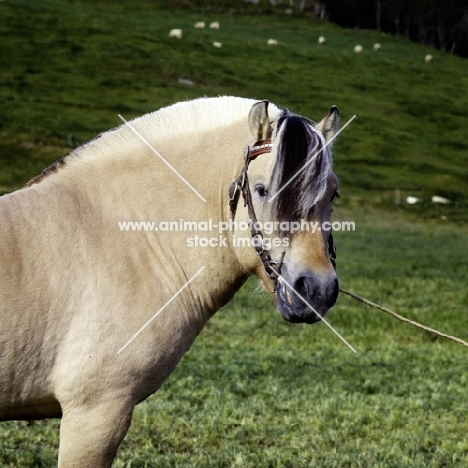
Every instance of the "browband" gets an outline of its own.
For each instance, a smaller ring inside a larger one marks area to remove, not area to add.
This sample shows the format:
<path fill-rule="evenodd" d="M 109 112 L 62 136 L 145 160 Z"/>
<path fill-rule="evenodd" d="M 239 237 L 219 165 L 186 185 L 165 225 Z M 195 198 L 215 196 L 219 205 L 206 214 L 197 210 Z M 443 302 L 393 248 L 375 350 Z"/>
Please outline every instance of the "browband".
<path fill-rule="evenodd" d="M 245 153 L 245 157 L 246 161 L 248 160 L 252 160 L 259 156 L 259 155 L 271 152 L 273 145 L 271 139 L 257 141 L 254 145 L 246 147 Z"/>

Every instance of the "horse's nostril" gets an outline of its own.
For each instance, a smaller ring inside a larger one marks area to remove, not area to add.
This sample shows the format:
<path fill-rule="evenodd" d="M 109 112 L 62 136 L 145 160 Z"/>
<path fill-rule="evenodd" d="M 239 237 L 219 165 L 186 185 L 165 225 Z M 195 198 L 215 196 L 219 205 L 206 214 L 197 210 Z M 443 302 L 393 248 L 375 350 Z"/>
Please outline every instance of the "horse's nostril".
<path fill-rule="evenodd" d="M 338 281 L 336 277 L 327 281 L 313 276 L 301 276 L 295 281 L 293 286 L 296 292 L 306 300 L 311 301 L 318 304 L 322 302 L 330 306 L 336 302 L 339 290 Z"/>
<path fill-rule="evenodd" d="M 308 276 L 304 276 L 298 278 L 294 284 L 294 288 L 297 292 L 299 294 L 306 300 L 310 301 L 311 300 L 320 300 L 322 295 L 320 289 L 320 285 L 315 281 L 313 277 Z"/>
<path fill-rule="evenodd" d="M 299 276 L 290 284 L 281 282 L 277 298 L 279 311 L 286 320 L 293 323 L 314 323 L 320 320 L 330 308 L 335 304 L 339 290 L 338 281 L 335 275 L 323 276 L 312 273 Z"/>
<path fill-rule="evenodd" d="M 307 283 L 307 278 L 305 277 L 299 277 L 296 281 L 293 286 L 297 293 L 298 293 L 303 297 L 308 297 L 309 289 Z"/>

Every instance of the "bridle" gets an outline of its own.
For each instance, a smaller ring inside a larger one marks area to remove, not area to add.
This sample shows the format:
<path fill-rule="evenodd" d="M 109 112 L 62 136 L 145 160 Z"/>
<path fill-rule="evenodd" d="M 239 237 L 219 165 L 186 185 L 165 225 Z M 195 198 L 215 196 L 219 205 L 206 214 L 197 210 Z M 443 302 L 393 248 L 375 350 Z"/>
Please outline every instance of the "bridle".
<path fill-rule="evenodd" d="M 273 285 L 273 292 L 276 291 L 278 277 L 279 277 L 285 254 L 283 249 L 279 263 L 272 260 L 269 251 L 264 244 L 262 232 L 257 228 L 258 224 L 258 220 L 253 205 L 252 198 L 248 181 L 248 169 L 250 162 L 262 154 L 269 153 L 273 145 L 271 139 L 258 141 L 252 146 L 248 146 L 245 151 L 245 163 L 238 177 L 231 184 L 228 195 L 231 212 L 234 218 L 241 192 L 244 202 L 244 207 L 247 206 L 253 247 L 256 253 L 260 257 L 267 275 L 272 281 Z"/>
<path fill-rule="evenodd" d="M 270 153 L 273 146 L 271 139 L 257 141 L 254 145 L 246 147 L 244 156 L 245 162 L 243 167 L 240 173 L 230 186 L 228 195 L 230 208 L 232 216 L 235 216 L 240 195 L 242 193 L 244 204 L 248 209 L 249 221 L 253 248 L 262 261 L 267 276 L 272 280 L 273 286 L 273 293 L 276 293 L 277 284 L 285 254 L 284 249 L 281 253 L 281 256 L 278 262 L 272 260 L 269 251 L 265 246 L 261 230 L 257 229 L 258 223 L 252 200 L 248 178 L 248 169 L 250 162 L 259 156 L 266 153 Z M 331 231 L 328 241 L 328 253 L 333 266 L 336 270 L 336 249 Z"/>

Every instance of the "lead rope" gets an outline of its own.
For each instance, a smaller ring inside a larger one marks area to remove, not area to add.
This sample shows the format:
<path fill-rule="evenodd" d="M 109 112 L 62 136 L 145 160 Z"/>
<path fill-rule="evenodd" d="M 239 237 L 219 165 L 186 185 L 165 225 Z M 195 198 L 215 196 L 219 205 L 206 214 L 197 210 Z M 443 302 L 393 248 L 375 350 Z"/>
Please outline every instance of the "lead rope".
<path fill-rule="evenodd" d="M 249 189 L 247 172 L 250 161 L 259 155 L 268 152 L 271 147 L 271 140 L 258 141 L 254 146 L 246 148 L 245 160 L 245 164 L 239 176 L 234 180 L 229 189 L 228 197 L 232 215 L 235 214 L 240 194 L 242 193 L 244 200 L 244 206 L 248 207 L 249 216 L 252 223 L 251 234 L 254 241 L 254 249 L 261 259 L 268 277 L 273 281 L 273 293 L 275 292 L 282 264 L 284 259 L 285 251 L 282 251 L 281 257 L 279 262 L 272 261 L 268 251 L 263 244 L 263 237 L 262 233 L 254 228 L 255 223 L 257 220 L 253 206 Z M 344 289 L 340 287 L 340 292 L 381 311 L 401 321 L 438 336 L 451 340 L 468 348 L 468 343 L 459 338 L 443 333 L 414 321 L 406 318 L 387 308 L 379 305 L 365 298 Z M 331 232 L 328 241 L 328 250 L 329 256 L 334 268 L 336 269 L 336 248 Z"/>
<path fill-rule="evenodd" d="M 438 336 L 451 340 L 468 348 L 468 343 L 459 338 L 443 333 L 431 328 L 414 321 L 406 318 L 387 308 L 379 305 L 365 298 L 344 289 L 340 287 L 340 292 L 349 296 L 371 307 L 379 310 L 386 313 L 399 320 Z"/>

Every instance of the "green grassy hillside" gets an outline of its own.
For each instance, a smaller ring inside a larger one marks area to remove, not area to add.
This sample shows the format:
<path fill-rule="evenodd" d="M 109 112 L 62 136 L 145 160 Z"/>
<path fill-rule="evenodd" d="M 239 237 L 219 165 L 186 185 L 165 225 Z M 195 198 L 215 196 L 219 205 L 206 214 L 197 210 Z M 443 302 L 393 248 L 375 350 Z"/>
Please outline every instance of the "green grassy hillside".
<path fill-rule="evenodd" d="M 206 95 L 231 94 L 266 99 L 316 119 L 324 115 L 332 104 L 339 105 L 344 123 L 356 113 L 357 118 L 339 139 L 335 147 L 336 169 L 347 196 L 359 196 L 371 203 L 393 200 L 393 191 L 397 189 L 429 199 L 433 194 L 444 195 L 466 207 L 468 176 L 467 143 L 467 92 L 468 86 L 467 61 L 392 37 L 364 31 L 343 30 L 307 17 L 279 15 L 208 13 L 203 14 L 159 11 L 156 2 L 107 2 L 42 0 L 34 3 L 18 0 L 2 2 L 0 12 L 2 23 L 0 146 L 0 189 L 4 192 L 20 186 L 46 164 L 69 152 L 69 145 L 77 145 L 120 123 L 117 114 L 133 117 L 179 100 Z M 198 20 L 221 20 L 220 30 L 195 30 L 192 25 Z M 182 41 L 168 37 L 168 30 L 178 26 L 185 31 Z M 382 50 L 378 54 L 372 51 L 373 42 L 381 42 Z M 278 39 L 278 47 L 266 46 L 267 38 Z M 354 54 L 353 47 L 358 43 L 364 47 L 363 54 Z M 430 65 L 423 62 L 426 52 L 435 56 Z M 192 80 L 195 86 L 180 84 L 179 79 Z M 320 34 L 326 37 L 326 45 L 316 43 Z M 221 50 L 211 46 L 215 40 L 224 44 Z"/>
<path fill-rule="evenodd" d="M 335 168 L 342 185 L 334 219 L 354 219 L 356 232 L 336 234 L 340 284 L 427 325 L 468 340 L 468 256 L 466 231 L 468 192 L 468 61 L 399 39 L 366 31 L 344 30 L 305 16 L 255 13 L 256 9 L 240 1 L 244 14 L 229 14 L 229 0 L 216 3 L 191 0 L 163 1 L 4 0 L 0 2 L 0 67 L 0 194 L 20 187 L 43 168 L 101 132 L 121 124 L 118 113 L 128 119 L 183 99 L 230 94 L 269 100 L 317 120 L 334 104 L 341 108 L 343 122 L 358 115 L 334 145 Z M 115 467 L 370 468 L 463 468 L 468 466 L 467 349 L 412 328 L 341 296 L 327 318 L 359 352 L 354 356 L 323 324 L 290 326 L 279 317 L 269 298 L 257 291 L 254 279 L 211 321 L 161 391 L 137 408 L 131 430 L 119 453 Z M 0 423 L 0 467 L 56 467 L 59 421 Z M 403 202 L 406 195 L 423 197 L 425 204 L 395 207 L 396 189 Z M 194 30 L 194 21 L 220 21 L 220 30 Z M 436 193 L 454 201 L 448 206 L 433 206 L 429 200 Z M 185 30 L 182 40 L 167 37 L 171 27 Z M 278 39 L 277 47 L 266 46 L 268 37 Z M 372 52 L 373 42 L 381 42 L 381 53 Z M 357 43 L 365 48 L 359 56 L 352 51 Z M 423 62 L 427 52 L 434 56 L 432 63 Z M 320 35 L 327 37 L 324 46 L 316 42 Z M 213 40 L 223 43 L 221 50 L 212 46 Z"/>

